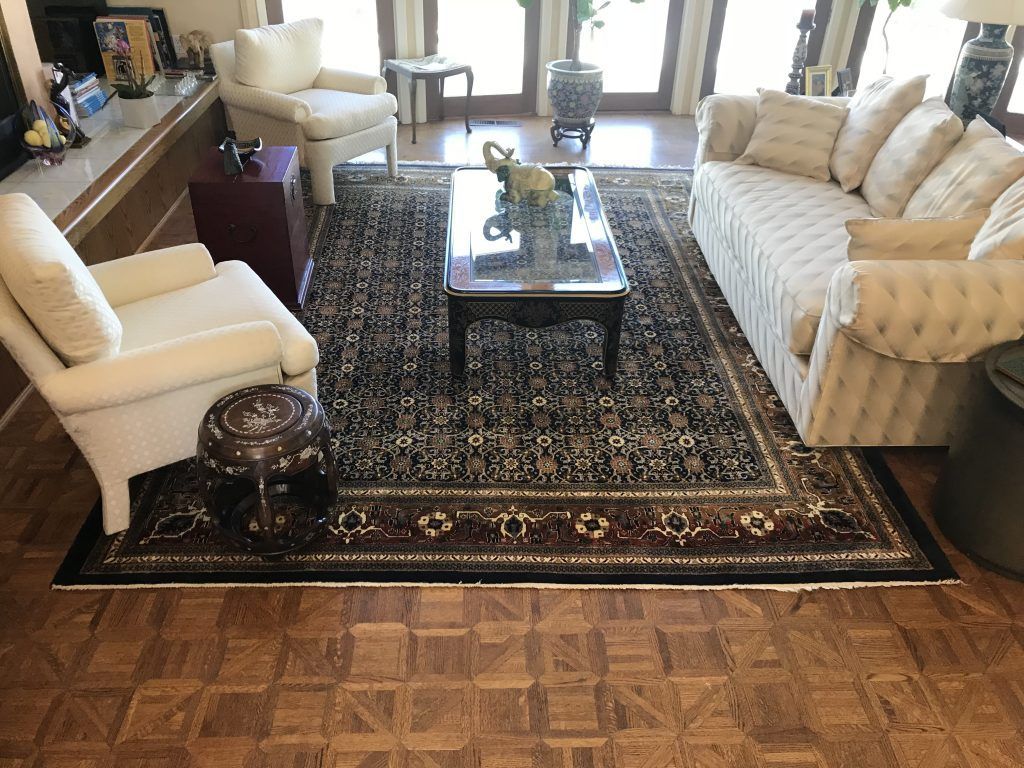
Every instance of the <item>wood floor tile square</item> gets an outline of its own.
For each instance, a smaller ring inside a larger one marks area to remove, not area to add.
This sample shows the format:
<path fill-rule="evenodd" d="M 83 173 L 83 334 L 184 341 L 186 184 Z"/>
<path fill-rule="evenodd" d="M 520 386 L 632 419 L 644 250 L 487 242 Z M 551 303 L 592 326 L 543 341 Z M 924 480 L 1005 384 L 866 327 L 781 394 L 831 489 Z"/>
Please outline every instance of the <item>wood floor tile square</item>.
<path fill-rule="evenodd" d="M 566 731 L 583 732 L 596 731 L 599 727 L 596 686 L 587 684 L 580 685 L 563 684 L 561 685 L 546 685 L 542 688 L 544 696 L 544 706 L 547 716 L 547 728 L 551 731 Z"/>
<path fill-rule="evenodd" d="M 907 675 L 878 673 L 867 676 L 864 683 L 866 692 L 871 703 L 884 728 L 889 731 L 920 733 L 945 730 L 945 720 L 938 708 L 940 704 L 931 698 L 919 677 Z"/>
<path fill-rule="evenodd" d="M 52 703 L 60 693 L 60 689 L 9 689 L 0 693 L 0 743 L 32 740 L 38 731 Z"/>
<path fill-rule="evenodd" d="M 938 701 L 947 722 L 954 730 L 962 732 L 1005 734 L 1020 728 L 1022 724 L 1006 706 L 992 683 L 985 674 L 949 674 L 945 675 L 926 675 L 924 679 L 934 700 Z"/>
<path fill-rule="evenodd" d="M 942 610 L 943 601 L 941 589 L 937 587 L 895 587 L 881 591 L 881 597 L 892 619 L 901 624 L 943 621 L 946 617 Z"/>
<path fill-rule="evenodd" d="M 124 716 L 132 693 L 130 689 L 102 689 L 83 691 L 67 691 L 55 700 L 49 716 L 45 734 L 42 741 L 44 745 L 96 745 L 105 747 L 112 743 Z"/>
<path fill-rule="evenodd" d="M 975 736 L 962 736 L 957 738 L 957 742 L 968 763 L 971 768 L 1018 768 L 1024 764 L 1024 737 L 1019 731 L 1017 734 L 993 738 L 982 738 Z"/>
<path fill-rule="evenodd" d="M 204 689 L 193 729 L 192 738 L 207 739 L 239 738 L 254 739 L 258 738 L 263 730 L 267 704 L 267 689 L 263 686 L 235 686 L 217 685 Z"/>
<path fill-rule="evenodd" d="M 349 680 L 407 680 L 409 661 L 408 656 L 410 640 L 408 629 L 403 625 L 386 623 L 377 625 L 363 624 L 353 626 L 349 635 L 345 637 L 342 649 L 342 671 Z"/>
<path fill-rule="evenodd" d="M 646 733 L 633 733 L 623 736 L 617 735 L 613 737 L 613 747 L 615 758 L 615 765 L 621 768 L 687 768 L 687 759 L 681 746 L 672 735 L 659 732 L 650 732 Z"/>
<path fill-rule="evenodd" d="M 887 735 L 890 746 L 897 768 L 970 768 L 966 758 L 961 751 L 953 735 L 944 733 L 912 733 L 894 732 Z"/>
<path fill-rule="evenodd" d="M 780 640 L 789 656 L 791 670 L 833 670 L 844 669 L 849 666 L 839 637 L 832 627 L 796 628 L 787 627 L 782 631 Z"/>
<path fill-rule="evenodd" d="M 584 592 L 579 590 L 556 591 L 552 590 L 539 590 L 537 598 L 538 620 L 534 623 L 538 630 L 549 633 L 563 632 L 585 634 L 593 624 L 586 614 L 583 598 Z"/>
<path fill-rule="evenodd" d="M 96 630 L 98 636 L 117 640 L 144 639 L 156 633 L 160 626 L 167 608 L 168 601 L 167 594 L 162 590 L 121 590 L 112 592 L 103 610 L 99 615 Z"/>
<path fill-rule="evenodd" d="M 745 621 L 739 623 L 723 622 L 718 625 L 719 639 L 729 669 L 735 672 L 742 671 L 768 672 L 785 670 L 785 665 L 770 624 L 760 621 L 749 622 Z"/>
<path fill-rule="evenodd" d="M 216 674 L 216 680 L 221 683 L 264 683 L 276 676 L 284 640 L 276 638 L 229 638 L 223 641 L 223 650 L 222 659 Z"/>
<path fill-rule="evenodd" d="M 333 747 L 327 752 L 327 756 L 323 764 L 327 768 L 404 768 L 399 761 L 397 754 L 386 751 L 373 751 L 361 749 L 348 749 L 341 747 Z"/>
<path fill-rule="evenodd" d="M 546 682 L 577 678 L 582 674 L 590 675 L 595 679 L 604 674 L 606 664 L 604 656 L 604 639 L 601 633 L 596 630 L 589 630 L 583 633 L 566 634 L 546 633 L 537 633 L 534 639 L 539 665 L 540 679 Z"/>
<path fill-rule="evenodd" d="M 472 706 L 474 691 L 470 685 L 449 684 L 441 686 L 425 684 L 414 684 L 409 686 L 409 710 L 411 714 L 406 735 L 403 741 L 406 747 L 419 750 L 457 750 L 465 746 L 470 740 L 472 733 Z"/>
<path fill-rule="evenodd" d="M 536 685 L 519 687 L 493 687 L 478 685 L 476 689 L 476 705 L 475 720 L 478 733 L 482 735 L 523 735 L 531 733 L 532 728 L 531 707 L 531 700 L 536 702 L 540 694 Z"/>
<path fill-rule="evenodd" d="M 718 630 L 714 625 L 692 625 L 687 628 L 660 629 L 656 634 L 657 642 L 665 673 L 669 676 L 673 677 L 696 672 L 725 672 L 728 668 L 729 662 L 722 645 Z"/>
<path fill-rule="evenodd" d="M 701 738 L 726 738 L 730 735 L 741 737 L 745 729 L 735 687 L 729 677 L 724 675 L 677 678 L 672 681 L 673 692 L 677 703 L 684 735 L 689 741 Z"/>
<path fill-rule="evenodd" d="M 427 680 L 435 678 L 454 679 L 468 679 L 470 675 L 470 651 L 472 639 L 470 629 L 425 629 L 415 630 L 411 633 L 409 654 L 411 659 L 410 680 Z"/>
<path fill-rule="evenodd" d="M 852 677 L 840 674 L 824 674 L 805 681 L 802 686 L 811 726 L 817 732 L 832 738 L 854 738 L 860 735 L 879 732 L 879 724 L 866 694 Z"/>
<path fill-rule="evenodd" d="M 519 622 L 529 624 L 533 622 L 533 606 L 534 592 L 525 589 L 501 590 L 480 589 L 469 591 L 466 596 L 465 608 L 467 621 L 476 624 L 483 622 Z"/>
<path fill-rule="evenodd" d="M 185 590 L 174 592 L 161 628 L 161 636 L 175 638 L 206 639 L 219 636 L 218 618 L 222 609 L 227 589 L 211 589 Z"/>
<path fill-rule="evenodd" d="M 269 693 L 269 705 L 270 711 L 267 743 L 275 744 L 292 743 L 326 742 L 326 721 L 329 717 L 333 706 L 333 692 L 330 686 L 301 686 L 275 685 Z"/>
<path fill-rule="evenodd" d="M 412 614 L 411 627 L 415 629 L 422 628 L 468 628 L 469 624 L 466 615 L 465 590 L 447 588 L 443 589 L 432 588 L 418 591 L 414 596 L 415 604 Z"/>
<path fill-rule="evenodd" d="M 688 768 L 753 768 L 755 764 L 751 748 L 746 741 L 738 743 L 716 743 L 712 744 L 691 741 L 687 738 L 681 744 L 687 759 Z"/>
<path fill-rule="evenodd" d="M 470 659 L 470 673 L 474 679 L 488 679 L 499 681 L 507 677 L 514 678 L 530 677 L 531 666 L 539 668 L 539 664 L 530 664 L 527 647 L 529 628 L 519 623 L 485 623 L 477 625 L 471 634 Z"/>
<path fill-rule="evenodd" d="M 297 604 L 293 614 L 288 618 L 286 630 L 289 634 L 296 635 L 314 634 L 316 635 L 343 634 L 351 612 L 351 591 L 334 589 L 304 589 L 296 594 L 295 599 Z"/>
<path fill-rule="evenodd" d="M 661 682 L 626 684 L 609 684 L 604 687 L 604 697 L 603 708 L 607 713 L 609 727 L 617 731 L 666 729 L 675 732 L 680 726 L 676 713 L 676 708 L 674 698 L 675 690 L 670 682 Z"/>
<path fill-rule="evenodd" d="M 101 687 L 131 684 L 136 670 L 140 664 L 144 650 L 151 644 L 145 640 L 98 640 L 83 654 L 84 658 L 80 659 L 74 674 L 76 686 Z"/>
<path fill-rule="evenodd" d="M 623 623 L 616 623 L 605 627 L 601 633 L 603 642 L 606 676 L 610 679 L 663 679 L 666 673 L 663 657 L 663 647 L 654 628 L 644 623 L 637 622 Z"/>
<path fill-rule="evenodd" d="M 5 645 L 5 649 L 0 656 L 0 690 L 7 688 L 58 686 L 68 681 L 77 668 L 77 661 L 86 651 L 88 642 L 58 642 L 25 640 L 21 642 Z"/>
<path fill-rule="evenodd" d="M 288 634 L 282 643 L 279 662 L 280 675 L 278 679 L 282 683 L 296 684 L 305 683 L 332 683 L 341 678 L 341 668 L 344 640 L 331 635 L 315 637 L 296 637 Z"/>
<path fill-rule="evenodd" d="M 273 590 L 258 588 L 231 588 L 225 596 L 218 621 L 218 625 L 226 636 L 245 636 L 243 637 L 278 635 L 285 624 L 284 619 L 286 592 L 280 589 Z"/>
<path fill-rule="evenodd" d="M 212 680 L 221 661 L 221 650 L 217 638 L 193 639 L 182 639 L 158 637 L 153 640 L 143 657 L 140 672 L 145 679 L 163 678 L 177 680 L 195 679 Z"/>
<path fill-rule="evenodd" d="M 399 707 L 399 699 L 406 694 L 397 687 L 388 688 L 376 683 L 367 683 L 363 688 L 357 684 L 347 683 L 336 687 L 328 732 L 333 744 L 341 748 L 375 751 L 388 750 L 400 744 L 397 720 L 399 716 L 405 717 L 408 712 L 407 695 L 403 700 L 403 706 Z"/>
<path fill-rule="evenodd" d="M 790 680 L 764 681 L 742 679 L 736 682 L 736 687 L 741 714 L 749 734 L 768 734 L 780 731 L 795 731 L 807 726 L 802 702 Z"/>
<path fill-rule="evenodd" d="M 160 742 L 172 745 L 185 743 L 191 731 L 193 718 L 201 700 L 202 683 L 195 681 L 152 681 L 144 684 L 135 690 L 117 736 L 117 743 L 145 743 Z"/>
<path fill-rule="evenodd" d="M 898 626 L 891 623 L 857 623 L 846 624 L 844 628 L 848 646 L 857 662 L 859 668 L 866 672 L 898 672 L 910 674 L 920 671 Z"/>
<path fill-rule="evenodd" d="M 919 667 L 925 673 L 960 672 L 980 672 L 984 670 L 985 665 L 975 652 L 962 627 L 946 624 L 937 625 L 914 625 L 904 627 L 905 637 L 911 652 L 918 661 Z"/>

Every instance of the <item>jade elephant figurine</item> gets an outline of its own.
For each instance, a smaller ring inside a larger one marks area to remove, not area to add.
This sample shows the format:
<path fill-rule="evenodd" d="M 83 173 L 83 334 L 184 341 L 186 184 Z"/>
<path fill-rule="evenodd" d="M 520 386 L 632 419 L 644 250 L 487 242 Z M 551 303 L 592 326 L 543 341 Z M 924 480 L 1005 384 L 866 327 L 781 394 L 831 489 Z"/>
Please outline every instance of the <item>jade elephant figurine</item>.
<path fill-rule="evenodd" d="M 542 207 L 558 198 L 555 189 L 555 178 L 548 170 L 539 164 L 529 163 L 525 164 L 513 158 L 514 148 L 506 150 L 498 142 L 486 141 L 483 147 L 483 154 L 486 166 L 505 186 L 505 198 L 508 202 L 515 203 L 525 200 L 531 205 Z"/>

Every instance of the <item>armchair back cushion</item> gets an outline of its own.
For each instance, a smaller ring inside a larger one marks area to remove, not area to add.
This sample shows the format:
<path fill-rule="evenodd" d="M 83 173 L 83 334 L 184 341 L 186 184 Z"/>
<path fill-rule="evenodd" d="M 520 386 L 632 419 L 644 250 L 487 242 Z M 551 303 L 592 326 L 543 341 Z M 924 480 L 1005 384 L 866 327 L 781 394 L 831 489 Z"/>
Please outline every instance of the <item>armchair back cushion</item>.
<path fill-rule="evenodd" d="M 240 29 L 236 31 L 234 47 L 235 61 L 235 79 L 240 83 L 262 89 L 287 94 L 311 88 L 322 67 L 322 44 L 323 22 L 315 17 L 290 23 L 266 26 L 254 29 Z"/>
<path fill-rule="evenodd" d="M 890 77 L 884 77 L 862 89 L 855 95 L 850 105 L 848 117 L 838 135 L 830 163 L 831 174 L 846 193 L 857 189 L 863 181 L 876 154 L 883 145 L 892 131 L 910 110 L 922 101 L 925 92 L 926 76 L 920 76 L 897 82 Z"/>
<path fill-rule="evenodd" d="M 96 281 L 74 250 L 56 227 L 31 198 L 21 193 L 0 196 L 0 274 L 14 299 L 42 337 L 66 364 L 86 363 L 113 355 L 119 351 L 123 327 Z"/>
<path fill-rule="evenodd" d="M 977 118 L 968 125 L 963 136 L 921 184 L 908 201 L 903 214 L 904 218 L 930 218 L 956 216 L 975 210 L 989 208 L 1012 185 L 1024 176 L 1024 155 L 1012 146 L 982 118 Z"/>

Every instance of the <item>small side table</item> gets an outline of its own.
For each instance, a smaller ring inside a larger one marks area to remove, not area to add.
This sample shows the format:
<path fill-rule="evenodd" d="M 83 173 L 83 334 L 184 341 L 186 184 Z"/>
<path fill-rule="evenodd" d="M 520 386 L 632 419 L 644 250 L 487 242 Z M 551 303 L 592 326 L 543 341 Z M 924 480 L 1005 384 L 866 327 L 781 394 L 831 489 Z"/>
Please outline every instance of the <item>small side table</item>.
<path fill-rule="evenodd" d="M 241 260 L 247 263 L 290 310 L 302 310 L 309 289 L 314 264 L 309 252 L 297 147 L 288 146 L 268 146 L 254 156 L 237 176 L 227 176 L 223 169 L 223 157 L 216 147 L 209 149 L 206 157 L 189 181 L 189 192 L 199 242 L 207 246 L 215 262 Z"/>
<path fill-rule="evenodd" d="M 266 556 L 280 556 L 310 544 L 325 528 L 330 507 L 337 499 L 337 472 L 330 441 L 330 433 L 321 404 L 307 392 L 285 385 L 260 385 L 239 390 L 220 399 L 207 411 L 199 428 L 197 448 L 197 472 L 207 511 L 224 536 L 245 551 Z"/>
<path fill-rule="evenodd" d="M 1024 357 L 1024 342 L 1012 341 L 995 347 L 986 355 L 984 374 L 973 391 L 962 421 L 954 435 L 947 461 L 936 488 L 935 518 L 940 528 L 953 544 L 986 567 L 1019 580 L 1024 580 L 1024 410 L 1024 386 L 995 368 L 1001 360 Z"/>
<path fill-rule="evenodd" d="M 444 87 L 446 78 L 454 75 L 465 74 L 467 81 L 467 93 L 465 103 L 465 125 L 467 133 L 473 133 L 470 124 L 470 108 L 474 81 L 474 77 L 471 66 L 457 63 L 438 56 L 431 56 L 419 59 L 385 59 L 381 75 L 385 76 L 389 70 L 409 80 L 412 117 L 412 143 L 417 144 L 416 125 L 418 80 L 437 80 L 439 84 L 441 107 L 441 119 L 445 120 L 444 107 Z"/>

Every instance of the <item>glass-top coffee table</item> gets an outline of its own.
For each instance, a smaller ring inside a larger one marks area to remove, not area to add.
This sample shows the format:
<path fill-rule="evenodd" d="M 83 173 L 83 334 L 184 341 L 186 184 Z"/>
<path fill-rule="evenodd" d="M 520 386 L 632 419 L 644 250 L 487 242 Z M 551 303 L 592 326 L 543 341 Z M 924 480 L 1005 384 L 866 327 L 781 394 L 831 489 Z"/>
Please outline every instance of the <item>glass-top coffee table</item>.
<path fill-rule="evenodd" d="M 464 374 L 466 331 L 471 324 L 484 319 L 499 319 L 522 327 L 546 327 L 577 320 L 595 320 L 605 328 L 603 364 L 606 377 L 615 375 L 624 304 L 630 290 L 591 172 L 582 167 L 551 167 L 559 197 L 544 208 L 501 202 L 502 184 L 486 168 L 459 168 L 453 173 L 444 286 L 448 302 L 450 360 L 453 376 Z"/>

